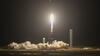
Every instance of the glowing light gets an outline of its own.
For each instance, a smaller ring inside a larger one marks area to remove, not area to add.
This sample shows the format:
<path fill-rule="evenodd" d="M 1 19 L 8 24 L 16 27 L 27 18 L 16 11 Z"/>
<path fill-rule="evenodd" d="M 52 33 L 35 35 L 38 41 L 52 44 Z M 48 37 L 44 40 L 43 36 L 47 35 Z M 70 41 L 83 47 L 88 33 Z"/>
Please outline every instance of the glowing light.
<path fill-rule="evenodd" d="M 54 15 L 52 13 L 50 16 L 51 28 L 51 32 L 53 32 L 53 27 L 54 19 Z"/>

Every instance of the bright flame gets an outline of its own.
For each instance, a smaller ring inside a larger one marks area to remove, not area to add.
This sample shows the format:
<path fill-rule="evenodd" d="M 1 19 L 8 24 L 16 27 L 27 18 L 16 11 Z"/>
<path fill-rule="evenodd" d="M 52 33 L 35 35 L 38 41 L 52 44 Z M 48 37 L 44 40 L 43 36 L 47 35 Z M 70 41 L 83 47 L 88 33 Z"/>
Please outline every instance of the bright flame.
<path fill-rule="evenodd" d="M 52 13 L 50 16 L 51 28 L 51 32 L 53 32 L 53 28 L 54 16 Z"/>

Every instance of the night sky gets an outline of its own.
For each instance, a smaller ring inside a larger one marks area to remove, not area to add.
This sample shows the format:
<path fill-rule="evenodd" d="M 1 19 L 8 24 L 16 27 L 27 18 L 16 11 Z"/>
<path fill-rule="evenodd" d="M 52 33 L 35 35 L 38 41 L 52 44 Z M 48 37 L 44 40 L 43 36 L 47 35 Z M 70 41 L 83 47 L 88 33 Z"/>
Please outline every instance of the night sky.
<path fill-rule="evenodd" d="M 3 0 L 1 6 L 2 7 L 1 14 L 1 29 L 0 42 L 0 46 L 3 46 L 8 44 L 14 41 L 14 42 L 18 42 L 18 43 L 27 41 L 31 41 L 33 43 L 37 43 L 42 42 L 42 38 L 45 37 L 47 39 L 49 38 L 50 32 L 50 19 L 49 17 L 51 13 L 53 13 L 55 17 L 54 26 L 54 39 L 59 40 L 61 40 L 67 43 L 69 43 L 69 29 L 72 28 L 73 30 L 73 45 L 76 46 L 100 46 L 100 26 L 100 21 L 99 23 L 100 16 L 98 10 L 99 12 L 99 2 L 95 0 Z"/>

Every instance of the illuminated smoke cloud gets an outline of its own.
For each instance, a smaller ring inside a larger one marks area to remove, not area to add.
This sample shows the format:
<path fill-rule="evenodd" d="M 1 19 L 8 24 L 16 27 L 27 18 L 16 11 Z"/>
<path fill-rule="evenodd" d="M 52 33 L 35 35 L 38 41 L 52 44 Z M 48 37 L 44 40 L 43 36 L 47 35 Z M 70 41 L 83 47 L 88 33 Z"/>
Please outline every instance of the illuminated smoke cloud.
<path fill-rule="evenodd" d="M 29 41 L 27 41 L 23 43 L 19 43 L 13 42 L 8 45 L 9 48 L 16 49 L 55 49 L 68 48 L 69 46 L 69 44 L 62 42 L 64 41 L 58 41 L 57 40 L 53 41 L 50 45 L 47 41 L 47 43 L 43 43 L 33 44 Z"/>

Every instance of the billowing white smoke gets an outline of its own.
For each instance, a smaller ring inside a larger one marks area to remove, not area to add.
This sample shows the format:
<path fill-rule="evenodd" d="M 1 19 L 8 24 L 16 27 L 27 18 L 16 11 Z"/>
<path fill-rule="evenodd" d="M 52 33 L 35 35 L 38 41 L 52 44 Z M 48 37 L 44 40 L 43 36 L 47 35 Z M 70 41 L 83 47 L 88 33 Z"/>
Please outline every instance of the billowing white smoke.
<path fill-rule="evenodd" d="M 29 41 L 27 41 L 23 43 L 18 43 L 20 44 L 13 42 L 8 45 L 8 47 L 15 49 L 37 49 L 37 45 L 35 44 L 31 44 L 31 42 Z"/>
<path fill-rule="evenodd" d="M 8 45 L 8 47 L 15 49 L 55 49 L 68 48 L 69 46 L 69 44 L 62 42 L 64 41 L 58 41 L 57 40 L 53 41 L 50 45 L 47 41 L 47 43 L 43 43 L 33 44 L 29 41 L 27 41 L 23 43 L 18 43 L 20 44 L 13 42 Z"/>

